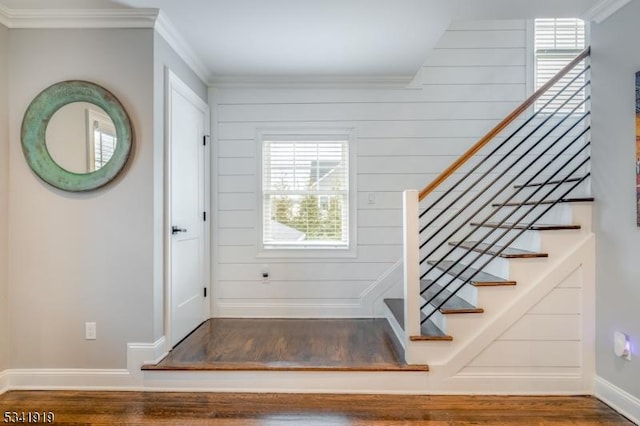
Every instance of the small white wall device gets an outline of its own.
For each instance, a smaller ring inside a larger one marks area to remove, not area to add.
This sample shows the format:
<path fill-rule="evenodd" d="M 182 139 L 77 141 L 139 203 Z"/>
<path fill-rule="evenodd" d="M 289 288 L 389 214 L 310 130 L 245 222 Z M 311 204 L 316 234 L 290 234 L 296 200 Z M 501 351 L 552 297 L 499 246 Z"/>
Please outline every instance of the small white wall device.
<path fill-rule="evenodd" d="M 624 359 L 629 360 L 631 359 L 631 350 L 629 338 L 624 334 L 620 332 L 614 332 L 614 351 L 615 355 Z"/>

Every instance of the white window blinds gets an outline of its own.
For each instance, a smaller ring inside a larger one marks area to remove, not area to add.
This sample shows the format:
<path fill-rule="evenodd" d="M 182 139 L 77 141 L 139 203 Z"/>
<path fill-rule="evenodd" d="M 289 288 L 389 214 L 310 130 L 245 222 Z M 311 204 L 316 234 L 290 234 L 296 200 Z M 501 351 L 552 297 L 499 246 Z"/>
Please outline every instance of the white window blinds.
<path fill-rule="evenodd" d="M 88 143 L 88 170 L 95 171 L 103 167 L 113 156 L 117 144 L 116 129 L 110 117 L 103 112 L 92 109 L 88 109 L 87 116 L 89 132 Z"/>
<path fill-rule="evenodd" d="M 583 50 L 585 46 L 585 28 L 583 20 L 571 18 L 565 19 L 554 18 L 550 19 L 535 19 L 535 81 L 536 89 L 540 88 Z M 584 70 L 584 62 L 571 71 L 550 90 L 537 100 L 535 109 L 539 110 L 576 76 Z M 544 112 L 551 113 L 561 106 L 570 96 L 585 83 L 584 73 L 549 105 L 545 108 Z M 560 109 L 560 113 L 569 113 L 575 107 L 584 100 L 584 92 L 582 92 Z M 584 110 L 583 106 L 578 110 Z"/>
<path fill-rule="evenodd" d="M 263 200 L 263 243 L 266 248 L 349 248 L 349 187 L 348 140 L 263 140 L 262 147 L 263 174 L 262 178 Z"/>

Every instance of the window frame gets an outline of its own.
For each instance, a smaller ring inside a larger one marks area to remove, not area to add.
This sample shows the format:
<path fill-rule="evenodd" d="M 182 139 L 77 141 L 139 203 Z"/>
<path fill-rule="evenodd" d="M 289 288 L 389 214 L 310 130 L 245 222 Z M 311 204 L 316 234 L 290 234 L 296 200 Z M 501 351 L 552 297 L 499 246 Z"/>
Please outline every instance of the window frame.
<path fill-rule="evenodd" d="M 354 128 L 288 128 L 276 129 L 257 129 L 256 141 L 258 181 L 256 223 L 258 251 L 256 257 L 261 258 L 330 258 L 357 257 L 357 196 L 356 183 L 357 173 L 356 169 L 357 149 L 356 133 Z M 265 141 L 315 141 L 327 140 L 346 141 L 348 152 L 348 192 L 347 196 L 348 204 L 348 223 L 347 228 L 348 242 L 346 247 L 305 245 L 296 246 L 292 245 L 268 245 L 264 243 L 264 197 L 263 178 L 264 166 L 263 149 Z"/>
<path fill-rule="evenodd" d="M 533 94 L 537 89 L 538 65 L 536 45 L 536 19 L 527 20 L 527 47 L 528 53 L 526 63 L 526 72 L 527 76 L 526 81 L 526 90 L 529 96 Z M 583 20 L 584 30 L 584 47 L 581 49 L 575 49 L 579 52 L 587 46 L 589 45 L 590 35 L 590 22 Z M 540 112 L 538 108 L 538 100 L 529 108 L 530 114 L 539 113 L 542 117 L 546 116 L 549 112 Z M 563 19 L 561 18 L 547 18 L 550 19 Z M 581 19 L 579 18 L 570 18 L 573 19 Z"/>

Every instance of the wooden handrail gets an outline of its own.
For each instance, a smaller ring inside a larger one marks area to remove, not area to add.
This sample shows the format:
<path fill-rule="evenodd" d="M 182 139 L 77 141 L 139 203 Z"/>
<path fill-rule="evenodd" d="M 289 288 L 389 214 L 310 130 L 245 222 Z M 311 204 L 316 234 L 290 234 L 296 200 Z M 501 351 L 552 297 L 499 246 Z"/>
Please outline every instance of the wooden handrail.
<path fill-rule="evenodd" d="M 536 91 L 518 107 L 492 129 L 438 176 L 419 193 L 419 202 L 425 198 L 436 188 L 486 145 L 505 128 L 510 124 L 548 90 L 555 84 L 580 62 L 590 55 L 590 47 L 587 47 L 575 58 L 546 83 Z"/>

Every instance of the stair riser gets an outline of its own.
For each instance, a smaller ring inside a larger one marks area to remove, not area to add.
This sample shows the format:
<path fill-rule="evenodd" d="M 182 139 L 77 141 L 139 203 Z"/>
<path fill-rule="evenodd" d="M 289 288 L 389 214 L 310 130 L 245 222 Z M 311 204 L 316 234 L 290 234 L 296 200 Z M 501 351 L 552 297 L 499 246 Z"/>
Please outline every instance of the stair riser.
<path fill-rule="evenodd" d="M 578 182 L 568 182 L 558 185 L 545 185 L 539 191 L 537 187 L 526 187 L 519 190 L 517 198 L 521 200 L 525 199 L 535 192 L 531 199 L 553 199 L 562 197 L 564 193 Z M 579 184 L 567 195 L 564 197 L 587 197 L 591 195 L 589 178 Z M 583 176 L 589 171 L 586 168 L 576 173 L 572 176 L 579 177 Z M 535 180 L 544 182 L 545 179 Z"/>
<path fill-rule="evenodd" d="M 425 315 L 429 315 L 434 312 L 432 316 L 429 319 L 441 330 L 447 334 L 446 325 L 446 315 L 445 315 L 438 311 L 433 312 L 436 309 L 431 305 L 427 305 L 422 311 Z M 421 298 L 421 303 L 424 303 L 424 299 Z"/>
<path fill-rule="evenodd" d="M 499 277 L 506 278 L 508 277 L 509 269 L 509 263 L 507 259 L 496 257 L 492 259 L 490 255 L 484 254 L 484 255 L 479 252 L 465 250 L 467 249 L 457 248 L 448 259 L 455 260 L 460 259 L 460 263 L 470 266 L 475 269 L 481 269 L 485 272 Z M 481 267 L 488 262 L 488 264 L 482 268 Z"/>
<path fill-rule="evenodd" d="M 478 290 L 474 285 L 468 284 L 463 285 L 463 281 L 456 279 L 452 281 L 452 276 L 448 275 L 444 275 L 440 282 L 443 285 L 448 285 L 451 281 L 450 288 L 451 290 L 460 289 L 456 294 L 463 299 L 472 305 L 477 306 Z M 438 277 L 442 272 L 438 270 L 435 270 L 429 273 L 429 275 L 432 279 Z"/>
<path fill-rule="evenodd" d="M 513 248 L 535 252 L 540 252 L 540 238 L 539 231 L 525 231 L 512 242 L 508 244 L 521 230 L 514 230 L 508 231 L 505 229 L 498 229 L 491 233 L 486 242 L 488 243 L 500 245 L 508 245 Z M 481 227 L 479 232 L 474 233 L 474 235 L 485 236 L 492 228 Z M 469 229 L 476 228 L 478 227 L 469 227 Z"/>
<path fill-rule="evenodd" d="M 495 215 L 491 219 L 492 222 L 499 222 L 503 220 L 507 222 L 514 222 L 523 218 L 521 222 L 528 223 L 533 222 L 543 224 L 567 224 L 571 223 L 572 217 L 572 211 L 570 203 L 559 203 L 552 206 L 548 204 L 544 204 L 536 206 L 526 205 L 519 207 L 506 206 L 499 208 Z M 538 220 L 537 218 L 542 214 Z M 545 212 L 548 208 L 549 210 Z"/>

